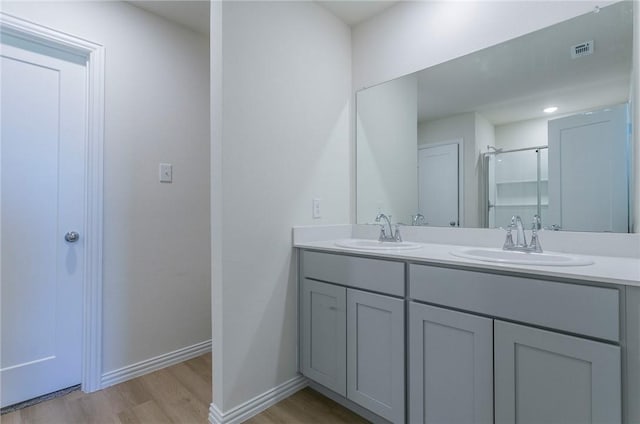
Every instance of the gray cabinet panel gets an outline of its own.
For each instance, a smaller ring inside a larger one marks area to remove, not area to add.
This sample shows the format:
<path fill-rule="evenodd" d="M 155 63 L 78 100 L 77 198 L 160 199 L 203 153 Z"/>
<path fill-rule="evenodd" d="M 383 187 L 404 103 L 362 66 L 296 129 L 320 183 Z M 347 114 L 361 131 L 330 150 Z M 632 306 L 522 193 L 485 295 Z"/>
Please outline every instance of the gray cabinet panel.
<path fill-rule="evenodd" d="M 302 283 L 301 302 L 302 340 L 301 353 L 302 359 L 301 363 L 302 373 L 309 378 L 344 396 L 346 395 L 346 289 L 342 287 L 304 279 Z"/>
<path fill-rule="evenodd" d="M 496 320 L 494 324 L 495 384 L 495 423 L 537 424 L 544 423 L 621 423 L 620 347 Z"/>
<path fill-rule="evenodd" d="M 302 251 L 303 277 L 379 292 L 399 296 L 405 296 L 404 277 L 404 263 L 349 256 L 331 254 L 309 251 Z"/>
<path fill-rule="evenodd" d="M 619 342 L 620 335 L 619 318 L 619 293 L 618 289 L 586 286 L 526 278 L 420 265 L 410 265 L 410 298 L 484 314 L 542 326 Z"/>
<path fill-rule="evenodd" d="M 404 374 L 405 370 L 404 325 L 404 300 L 348 289 L 347 297 L 347 397 L 358 404 L 395 423 L 404 423 L 405 417 L 405 385 Z"/>
<path fill-rule="evenodd" d="M 640 288 L 636 287 L 626 287 L 626 335 L 627 348 L 626 357 L 626 371 L 624 375 L 626 392 L 625 398 L 626 412 L 626 418 L 625 422 L 632 423 L 640 423 Z"/>
<path fill-rule="evenodd" d="M 486 318 L 426 305 L 409 302 L 409 422 L 413 424 L 432 423 L 493 423 L 493 320 Z"/>

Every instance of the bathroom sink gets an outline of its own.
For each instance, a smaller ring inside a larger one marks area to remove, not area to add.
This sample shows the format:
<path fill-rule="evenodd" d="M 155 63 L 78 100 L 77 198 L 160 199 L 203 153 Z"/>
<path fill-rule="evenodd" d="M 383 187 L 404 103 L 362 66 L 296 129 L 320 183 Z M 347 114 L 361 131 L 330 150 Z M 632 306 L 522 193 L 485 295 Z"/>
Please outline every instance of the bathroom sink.
<path fill-rule="evenodd" d="M 377 240 L 363 239 L 346 239 L 335 242 L 335 246 L 357 250 L 393 250 L 391 251 L 400 250 L 410 250 L 422 248 L 422 245 L 418 243 L 404 241 L 402 242 L 381 242 Z"/>
<path fill-rule="evenodd" d="M 481 261 L 514 264 L 554 266 L 577 266 L 590 265 L 594 263 L 592 260 L 581 257 L 566 254 L 554 253 L 533 253 L 514 251 L 506 251 L 501 249 L 483 248 L 467 248 L 449 252 L 454 256 Z"/>

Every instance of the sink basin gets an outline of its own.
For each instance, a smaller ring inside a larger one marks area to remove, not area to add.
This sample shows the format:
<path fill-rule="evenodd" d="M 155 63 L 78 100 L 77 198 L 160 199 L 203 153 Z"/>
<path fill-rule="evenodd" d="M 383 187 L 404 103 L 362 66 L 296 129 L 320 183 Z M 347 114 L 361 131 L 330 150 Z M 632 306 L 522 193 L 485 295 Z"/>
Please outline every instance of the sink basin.
<path fill-rule="evenodd" d="M 384 250 L 388 251 L 420 249 L 422 245 L 418 243 L 404 241 L 402 242 L 381 242 L 377 240 L 363 239 L 346 239 L 335 242 L 335 246 L 357 250 Z"/>
<path fill-rule="evenodd" d="M 566 254 L 552 253 L 532 253 L 513 251 L 506 251 L 501 249 L 481 248 L 467 248 L 449 252 L 453 255 L 464 258 L 490 262 L 513 264 L 535 265 L 554 266 L 577 266 L 590 265 L 594 263 L 591 259 Z"/>

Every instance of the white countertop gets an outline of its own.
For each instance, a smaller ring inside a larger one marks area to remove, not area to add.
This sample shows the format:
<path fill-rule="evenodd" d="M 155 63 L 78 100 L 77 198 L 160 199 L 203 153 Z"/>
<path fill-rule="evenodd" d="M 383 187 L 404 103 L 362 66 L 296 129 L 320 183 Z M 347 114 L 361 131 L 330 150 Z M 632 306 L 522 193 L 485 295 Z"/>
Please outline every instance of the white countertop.
<path fill-rule="evenodd" d="M 609 283 L 640 287 L 640 259 L 634 258 L 582 255 L 571 255 L 587 258 L 593 261 L 593 265 L 577 266 L 548 266 L 511 264 L 488 262 L 457 257 L 451 254 L 451 251 L 463 249 L 465 246 L 443 244 L 423 243 L 420 249 L 397 251 L 363 250 L 358 250 L 340 247 L 335 244 L 337 240 L 295 242 L 293 247 L 354 255 L 420 262 L 428 264 L 438 264 L 479 269 L 506 271 L 523 274 L 606 283 Z"/>

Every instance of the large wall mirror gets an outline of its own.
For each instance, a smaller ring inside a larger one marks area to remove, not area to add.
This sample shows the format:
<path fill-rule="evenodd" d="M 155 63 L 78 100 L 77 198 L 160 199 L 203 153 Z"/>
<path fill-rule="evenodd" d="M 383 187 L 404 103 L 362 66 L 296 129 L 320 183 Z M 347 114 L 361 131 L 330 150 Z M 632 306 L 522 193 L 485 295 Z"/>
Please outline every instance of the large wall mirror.
<path fill-rule="evenodd" d="M 372 223 L 378 213 L 391 214 L 394 221 L 411 225 L 482 227 L 505 227 L 514 214 L 531 221 L 537 215 L 546 229 L 575 231 L 628 232 L 632 200 L 629 187 L 632 173 L 629 103 L 632 90 L 633 2 L 623 1 L 538 31 L 404 77 L 361 90 L 357 94 L 357 223 Z"/>

